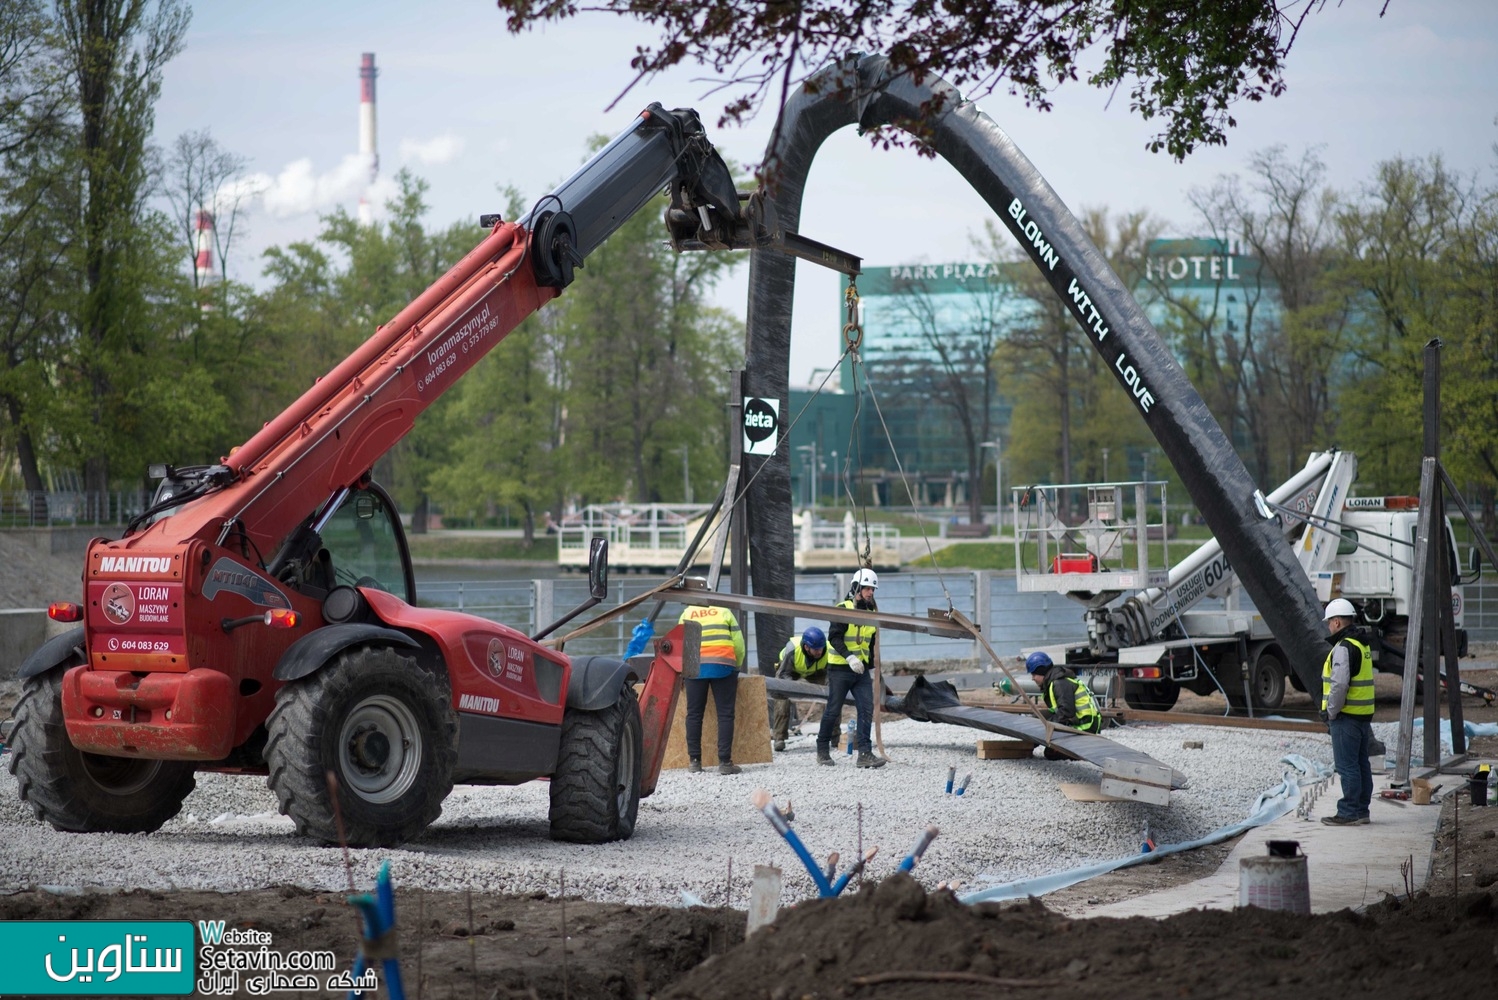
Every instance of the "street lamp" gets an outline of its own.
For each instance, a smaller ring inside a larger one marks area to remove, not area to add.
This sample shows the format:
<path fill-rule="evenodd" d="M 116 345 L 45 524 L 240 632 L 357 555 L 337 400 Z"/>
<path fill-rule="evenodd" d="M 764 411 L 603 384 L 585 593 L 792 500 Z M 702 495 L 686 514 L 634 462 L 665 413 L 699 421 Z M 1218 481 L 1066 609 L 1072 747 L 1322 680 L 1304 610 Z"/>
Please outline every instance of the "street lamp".
<path fill-rule="evenodd" d="M 689 447 L 685 444 L 678 447 L 682 457 L 683 467 L 684 489 L 684 502 L 689 504 L 693 502 L 692 486 L 691 485 L 689 467 Z"/>
<path fill-rule="evenodd" d="M 981 448 L 993 448 L 995 456 L 996 510 L 996 537 L 1002 533 L 1003 525 L 1003 510 L 1002 487 L 1001 460 L 1002 453 L 1000 440 L 995 440 L 981 443 Z"/>
<path fill-rule="evenodd" d="M 796 447 L 797 451 L 805 453 L 805 461 L 807 465 L 808 499 L 808 506 L 812 508 L 816 507 L 818 490 L 817 475 L 817 454 L 816 443 Z"/>
<path fill-rule="evenodd" d="M 1109 449 L 1108 447 L 1102 447 L 1103 473 L 1103 482 L 1109 482 L 1108 471 Z"/>

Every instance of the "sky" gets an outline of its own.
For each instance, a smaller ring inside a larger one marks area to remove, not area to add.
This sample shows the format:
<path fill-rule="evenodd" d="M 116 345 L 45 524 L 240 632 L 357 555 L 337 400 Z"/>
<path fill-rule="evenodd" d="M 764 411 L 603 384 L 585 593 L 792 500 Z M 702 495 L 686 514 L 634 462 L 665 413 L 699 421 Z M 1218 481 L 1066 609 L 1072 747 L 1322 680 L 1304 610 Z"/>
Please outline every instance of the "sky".
<path fill-rule="evenodd" d="M 224 148 L 245 158 L 265 193 L 251 202 L 230 266 L 233 278 L 259 284 L 263 249 L 316 236 L 320 215 L 339 205 L 355 212 L 361 183 L 357 160 L 360 53 L 375 52 L 378 68 L 378 125 L 382 189 L 403 165 L 430 182 L 431 225 L 450 223 L 476 217 L 505 207 L 500 188 L 513 185 L 530 203 L 567 177 L 584 160 L 589 137 L 621 133 L 647 103 L 698 108 L 724 158 L 741 165 L 760 161 L 774 121 L 767 111 L 743 127 L 715 128 L 724 99 L 695 67 L 639 84 L 609 109 L 632 80 L 629 57 L 654 36 L 636 23 L 597 13 L 514 37 L 491 0 L 259 0 L 252 4 L 198 0 L 183 53 L 166 67 L 156 123 L 156 142 L 166 148 L 184 131 L 207 129 Z M 1059 89 L 1051 112 L 1040 112 L 1001 92 L 977 98 L 978 105 L 1006 131 L 1074 213 L 1097 205 L 1118 213 L 1145 209 L 1167 222 L 1168 235 L 1195 235 L 1189 192 L 1246 169 L 1252 154 L 1282 144 L 1293 157 L 1316 146 L 1332 186 L 1349 191 L 1369 181 L 1377 162 L 1440 154 L 1450 168 L 1498 182 L 1498 3 L 1493 0 L 1391 0 L 1382 19 L 1383 0 L 1333 0 L 1309 19 L 1287 62 L 1285 95 L 1232 110 L 1238 122 L 1225 146 L 1198 149 L 1183 164 L 1144 148 L 1158 129 L 1130 114 L 1126 101 L 1078 83 Z M 801 233 L 862 257 L 866 266 L 967 261 L 991 211 L 951 167 L 904 150 L 877 151 L 847 128 L 821 147 L 805 189 Z M 791 359 L 791 384 L 808 384 L 813 369 L 832 365 L 840 352 L 841 306 L 837 274 L 798 262 Z M 747 259 L 712 295 L 713 302 L 743 317 L 747 293 Z"/>

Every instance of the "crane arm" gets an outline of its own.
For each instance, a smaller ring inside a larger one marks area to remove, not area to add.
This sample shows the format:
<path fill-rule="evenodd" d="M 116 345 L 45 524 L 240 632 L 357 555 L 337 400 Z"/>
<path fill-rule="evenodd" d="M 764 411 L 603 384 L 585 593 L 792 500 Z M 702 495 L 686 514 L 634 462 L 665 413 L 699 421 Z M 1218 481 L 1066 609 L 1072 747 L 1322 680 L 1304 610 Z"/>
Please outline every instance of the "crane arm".
<path fill-rule="evenodd" d="M 486 217 L 493 230 L 475 249 L 226 459 L 215 473 L 215 489 L 168 521 L 177 538 L 214 533 L 219 545 L 234 531 L 270 553 L 336 491 L 355 483 L 413 427 L 416 418 L 505 336 L 569 284 L 586 257 L 665 187 L 672 195 L 665 222 L 676 249 L 720 249 L 772 245 L 782 236 L 746 210 L 727 166 L 709 141 L 695 111 L 651 105 L 624 131 L 546 197 L 519 224 Z"/>

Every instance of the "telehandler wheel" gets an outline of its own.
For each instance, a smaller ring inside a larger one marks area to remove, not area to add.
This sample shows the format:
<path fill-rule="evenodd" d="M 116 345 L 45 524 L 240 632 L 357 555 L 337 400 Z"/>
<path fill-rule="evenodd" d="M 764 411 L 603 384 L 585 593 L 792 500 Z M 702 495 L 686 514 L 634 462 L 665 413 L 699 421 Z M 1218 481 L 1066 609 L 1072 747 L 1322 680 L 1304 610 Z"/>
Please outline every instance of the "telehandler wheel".
<path fill-rule="evenodd" d="M 337 779 L 337 803 L 347 844 L 359 847 L 393 846 L 417 836 L 440 815 L 443 801 L 452 789 L 457 753 L 457 723 L 446 684 L 394 649 L 366 647 L 344 651 L 317 672 L 282 687 L 267 723 L 268 785 L 278 798 L 281 811 L 293 820 L 298 833 L 330 844 L 339 844 L 340 833 L 326 776 L 331 771 Z"/>
<path fill-rule="evenodd" d="M 187 761 L 157 760 L 104 756 L 77 750 L 67 738 L 61 704 L 62 677 L 66 670 L 79 663 L 76 659 L 63 666 L 25 680 L 21 697 L 15 708 L 9 768 L 17 781 L 20 797 L 29 804 L 37 817 L 59 831 L 133 833 L 154 832 L 180 811 L 184 799 L 195 789 L 194 764 Z"/>
<path fill-rule="evenodd" d="M 1180 692 L 1180 686 L 1175 680 L 1166 680 L 1138 682 L 1126 682 L 1124 688 L 1124 700 L 1131 708 L 1143 711 L 1169 711 L 1177 702 Z"/>
<path fill-rule="evenodd" d="M 553 839 L 581 843 L 598 843 L 627 839 L 633 834 L 640 798 L 642 758 L 642 725 L 637 698 L 631 686 L 624 685 L 613 707 L 593 712 L 568 709 L 564 714 L 557 768 L 550 781 L 550 834 Z"/>

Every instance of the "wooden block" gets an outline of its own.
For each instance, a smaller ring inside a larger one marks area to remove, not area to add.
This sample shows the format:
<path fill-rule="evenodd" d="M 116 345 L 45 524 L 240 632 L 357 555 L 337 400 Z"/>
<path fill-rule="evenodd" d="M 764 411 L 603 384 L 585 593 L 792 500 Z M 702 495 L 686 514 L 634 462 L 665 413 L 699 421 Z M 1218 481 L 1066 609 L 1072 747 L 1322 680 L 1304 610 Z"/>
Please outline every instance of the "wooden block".
<path fill-rule="evenodd" d="M 765 678 L 757 674 L 741 674 L 738 681 L 735 708 L 733 751 L 734 762 L 740 764 L 768 763 L 772 758 Z M 674 714 L 662 769 L 685 768 L 689 762 L 685 741 L 686 696 L 683 691 Z M 709 695 L 704 713 L 702 733 L 702 763 L 704 768 L 715 767 L 719 764 L 717 753 L 717 716 L 713 698 Z"/>
<path fill-rule="evenodd" d="M 1010 739 L 988 740 L 977 740 L 977 759 L 1018 759 L 1031 756 L 1037 745 L 1033 742 L 1025 740 Z"/>
<path fill-rule="evenodd" d="M 782 872 L 778 867 L 763 865 L 755 865 L 750 895 L 750 900 L 746 935 L 751 935 L 763 926 L 773 923 L 777 914 L 782 890 Z"/>
<path fill-rule="evenodd" d="M 1080 783 L 1060 783 L 1059 787 L 1069 800 L 1083 802 L 1118 802 L 1133 801 L 1132 799 L 1103 794 L 1100 785 Z"/>
<path fill-rule="evenodd" d="M 1170 805 L 1170 794 L 1172 779 L 1172 770 L 1167 766 L 1120 760 L 1111 757 L 1105 759 L 1103 765 L 1103 778 L 1099 786 L 1103 794 L 1166 806 Z"/>

